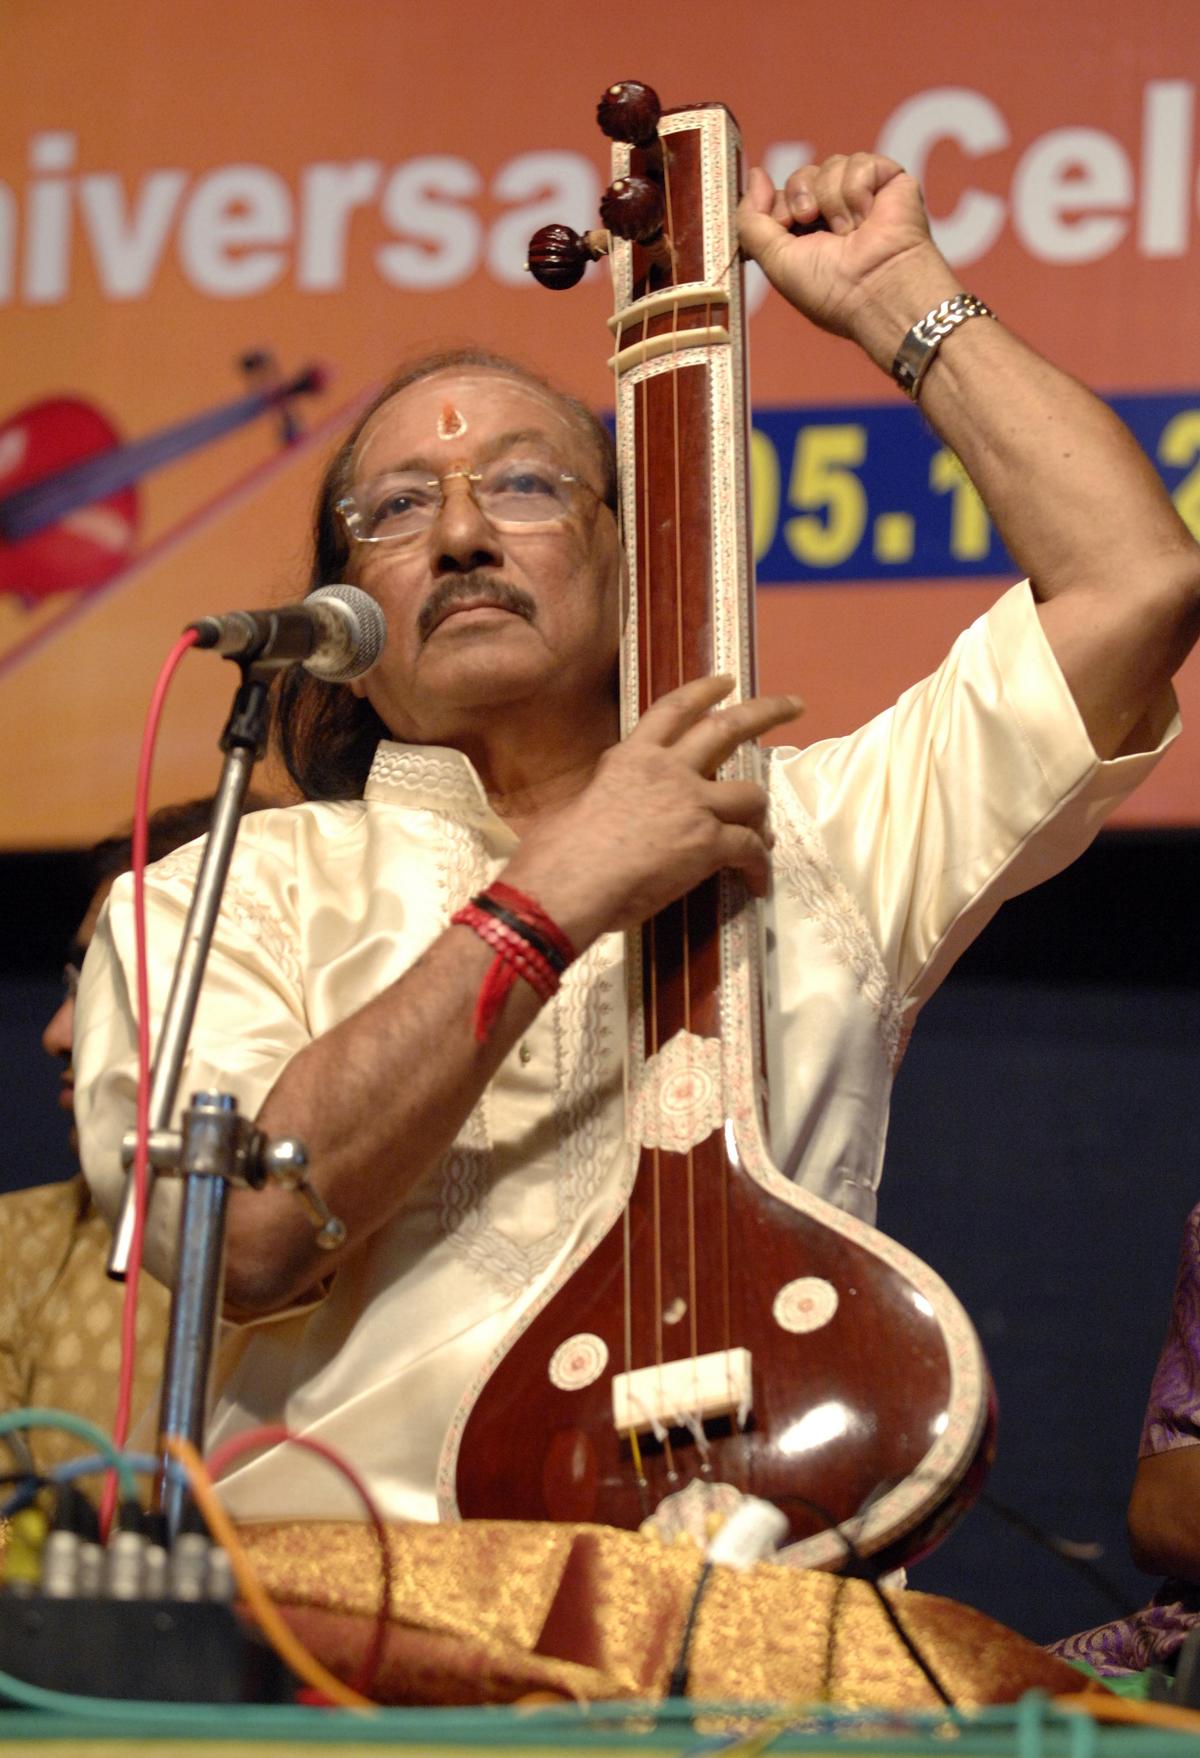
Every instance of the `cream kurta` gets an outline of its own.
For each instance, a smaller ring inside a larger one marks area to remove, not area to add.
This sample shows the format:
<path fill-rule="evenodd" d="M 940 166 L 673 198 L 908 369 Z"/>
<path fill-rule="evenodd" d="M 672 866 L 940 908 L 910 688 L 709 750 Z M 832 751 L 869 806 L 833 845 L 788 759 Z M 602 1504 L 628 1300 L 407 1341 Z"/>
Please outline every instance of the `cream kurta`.
<path fill-rule="evenodd" d="M 1001 901 L 1055 872 L 1084 848 L 1107 813 L 1150 769 L 1158 752 L 1099 763 L 1043 636 L 1028 586 L 1017 586 L 960 638 L 942 668 L 856 735 L 774 755 L 770 763 L 775 891 L 769 907 L 771 1111 L 775 1162 L 817 1195 L 872 1220 L 894 1071 L 917 1010 Z M 345 1257 L 322 1302 L 224 1335 L 211 1442 L 266 1420 L 321 1436 L 364 1471 L 389 1516 L 435 1518 L 434 1481 L 441 1440 L 465 1384 L 618 1191 L 625 1164 L 623 938 L 611 934 L 587 950 L 496 1076 L 440 1167 L 378 1234 Z M 253 1116 L 291 1056 L 406 971 L 467 897 L 497 875 L 516 844 L 459 752 L 381 744 L 362 802 L 312 803 L 254 814 L 243 823 L 181 1090 L 225 1089 Z M 132 1123 L 135 1062 L 131 881 L 121 879 L 92 944 L 78 1001 L 76 1106 L 86 1170 L 102 1206 L 114 1215 L 121 1193 L 119 1138 Z M 349 1493 L 309 1455 L 293 1451 L 285 1467 L 267 1453 L 225 1479 L 231 1508 L 240 1518 L 356 1515 Z M 152 1009 L 159 1017 L 199 855 L 195 844 L 152 867 L 148 883 Z M 152 1206 L 146 1257 L 159 1274 L 169 1273 L 177 1189 L 160 1179 Z"/>

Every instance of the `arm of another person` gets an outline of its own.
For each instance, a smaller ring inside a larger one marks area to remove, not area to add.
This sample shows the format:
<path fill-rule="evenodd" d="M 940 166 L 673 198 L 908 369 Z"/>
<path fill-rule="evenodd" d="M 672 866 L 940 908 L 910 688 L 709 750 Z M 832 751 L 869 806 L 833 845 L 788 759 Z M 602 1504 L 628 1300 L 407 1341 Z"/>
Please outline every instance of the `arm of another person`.
<path fill-rule="evenodd" d="M 1099 757 L 1109 757 L 1154 743 L 1166 719 L 1167 685 L 1200 632 L 1200 552 L 1146 458 L 1119 420 L 1086 388 L 1039 356 L 1000 323 L 976 317 L 946 336 L 921 385 L 920 402 L 925 418 L 962 461 L 1015 561 L 1030 578 L 1046 633 Z M 739 217 L 742 244 L 786 298 L 820 327 L 853 340 L 886 372 L 910 327 L 945 299 L 965 289 L 932 241 L 918 184 L 889 158 L 857 153 L 800 169 L 778 192 L 763 171 L 754 171 Z M 823 215 L 831 231 L 794 237 L 788 227 L 812 222 Z"/>
<path fill-rule="evenodd" d="M 1200 1439 L 1193 1443 L 1175 1446 L 1171 1450 L 1139 1458 L 1127 1513 L 1130 1550 L 1136 1566 L 1149 1573 L 1200 1583 Z"/>
<path fill-rule="evenodd" d="M 1184 1229 L 1168 1327 L 1148 1397 L 1136 1473 L 1127 1514 L 1131 1552 L 1138 1567 L 1151 1572 L 1200 1583 L 1200 1208 L 1198 1204 L 1190 1213 Z"/>

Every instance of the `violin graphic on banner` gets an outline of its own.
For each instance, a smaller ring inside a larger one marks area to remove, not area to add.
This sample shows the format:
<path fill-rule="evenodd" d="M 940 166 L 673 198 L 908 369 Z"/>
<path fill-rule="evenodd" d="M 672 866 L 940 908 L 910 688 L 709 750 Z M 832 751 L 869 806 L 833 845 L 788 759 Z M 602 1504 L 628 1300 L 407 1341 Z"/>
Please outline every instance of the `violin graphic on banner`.
<path fill-rule="evenodd" d="M 254 350 L 238 362 L 251 387 L 246 394 L 135 440 L 123 442 L 105 414 L 80 398 L 56 397 L 28 405 L 0 425 L 0 592 L 14 595 L 30 610 L 55 594 L 81 590 L 86 593 L 112 582 L 133 561 L 139 521 L 138 484 L 142 477 L 273 411 L 278 412 L 280 443 L 291 447 L 302 432 L 292 406 L 298 399 L 324 390 L 328 375 L 324 369 L 313 365 L 284 382 L 270 354 Z"/>

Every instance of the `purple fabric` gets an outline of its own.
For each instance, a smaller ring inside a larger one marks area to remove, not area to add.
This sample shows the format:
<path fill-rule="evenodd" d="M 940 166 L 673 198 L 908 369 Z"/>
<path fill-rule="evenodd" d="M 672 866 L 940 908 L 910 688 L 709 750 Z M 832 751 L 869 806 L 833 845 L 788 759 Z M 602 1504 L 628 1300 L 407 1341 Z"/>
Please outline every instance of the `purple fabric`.
<path fill-rule="evenodd" d="M 1139 1456 L 1157 1454 L 1180 1446 L 1200 1442 L 1200 1203 L 1191 1211 L 1185 1227 L 1168 1331 L 1152 1383 L 1139 1448 Z"/>
<path fill-rule="evenodd" d="M 1049 1646 L 1049 1652 L 1067 1661 L 1085 1662 L 1103 1677 L 1127 1676 L 1151 1667 L 1162 1667 L 1175 1656 L 1188 1634 L 1200 1624 L 1200 1590 L 1189 1584 L 1168 1581 L 1148 1605 L 1122 1619 L 1067 1637 Z"/>
<path fill-rule="evenodd" d="M 1167 1334 L 1151 1386 L 1139 1448 L 1140 1458 L 1200 1442 L 1200 1203 L 1191 1212 L 1185 1226 Z M 1163 1665 L 1175 1655 L 1190 1631 L 1200 1625 L 1200 1584 L 1166 1580 L 1149 1604 L 1123 1619 L 1065 1638 L 1050 1646 L 1050 1651 L 1066 1660 L 1086 1662 L 1102 1675 L 1115 1676 Z"/>

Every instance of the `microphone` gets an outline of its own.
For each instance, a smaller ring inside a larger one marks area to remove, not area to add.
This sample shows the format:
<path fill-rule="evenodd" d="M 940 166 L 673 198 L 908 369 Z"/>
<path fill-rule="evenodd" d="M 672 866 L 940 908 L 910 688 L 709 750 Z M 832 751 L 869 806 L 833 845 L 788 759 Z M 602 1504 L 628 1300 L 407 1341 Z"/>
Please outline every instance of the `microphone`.
<path fill-rule="evenodd" d="M 378 603 L 366 592 L 351 585 L 337 584 L 320 588 L 299 602 L 262 610 L 238 611 L 202 618 L 187 627 L 198 632 L 197 645 L 234 660 L 283 666 L 299 662 L 314 676 L 332 683 L 346 682 L 366 674 L 378 660 L 386 639 L 386 622 Z"/>

